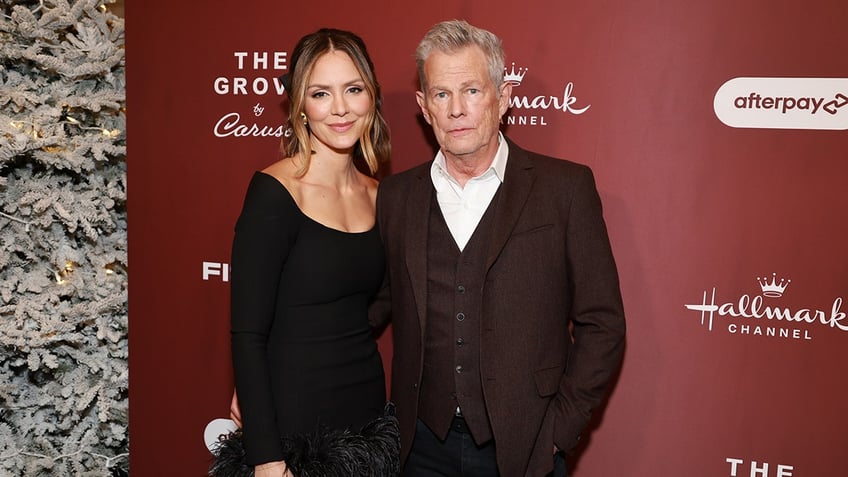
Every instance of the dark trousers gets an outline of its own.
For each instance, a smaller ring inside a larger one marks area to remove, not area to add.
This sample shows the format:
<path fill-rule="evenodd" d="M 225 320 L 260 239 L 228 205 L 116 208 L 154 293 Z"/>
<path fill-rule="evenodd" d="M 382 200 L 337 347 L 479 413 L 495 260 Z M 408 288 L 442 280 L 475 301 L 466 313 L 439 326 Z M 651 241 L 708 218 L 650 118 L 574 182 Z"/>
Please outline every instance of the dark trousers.
<path fill-rule="evenodd" d="M 419 419 L 416 425 L 416 432 L 410 453 L 403 470 L 403 477 L 498 477 L 498 473 L 494 440 L 479 446 L 475 444 L 471 435 L 461 419 L 454 419 L 446 439 L 442 441 Z M 566 477 L 566 466 L 564 457 L 561 452 L 553 456 L 554 462 L 554 471 L 548 477 Z"/>

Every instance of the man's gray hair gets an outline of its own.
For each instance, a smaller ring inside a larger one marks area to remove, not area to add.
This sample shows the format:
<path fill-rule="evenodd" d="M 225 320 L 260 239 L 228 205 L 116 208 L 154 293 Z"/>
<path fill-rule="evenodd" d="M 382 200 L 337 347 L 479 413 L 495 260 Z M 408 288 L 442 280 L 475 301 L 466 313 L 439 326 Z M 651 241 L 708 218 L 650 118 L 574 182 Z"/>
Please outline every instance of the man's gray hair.
<path fill-rule="evenodd" d="M 505 58 L 501 39 L 489 31 L 475 27 L 463 20 L 449 20 L 434 25 L 425 35 L 417 47 L 415 56 L 417 65 L 421 90 L 426 92 L 426 80 L 424 72 L 424 62 L 433 51 L 451 53 L 466 47 L 477 46 L 483 51 L 487 61 L 490 78 L 497 89 L 503 83 Z"/>

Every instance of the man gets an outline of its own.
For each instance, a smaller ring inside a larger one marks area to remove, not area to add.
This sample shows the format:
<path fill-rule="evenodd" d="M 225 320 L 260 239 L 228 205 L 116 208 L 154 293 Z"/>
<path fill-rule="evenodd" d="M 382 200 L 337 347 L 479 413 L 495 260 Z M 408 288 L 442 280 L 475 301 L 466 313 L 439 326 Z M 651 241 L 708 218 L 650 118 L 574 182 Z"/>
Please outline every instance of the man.
<path fill-rule="evenodd" d="M 391 314 L 394 337 L 392 392 L 400 425 L 404 476 L 540 476 L 565 473 L 563 453 L 572 449 L 604 395 L 608 382 L 621 363 L 625 326 L 616 270 L 592 173 L 587 167 L 525 151 L 500 133 L 499 124 L 510 103 L 511 85 L 503 81 L 504 55 L 498 37 L 459 20 L 437 23 L 425 36 L 416 52 L 421 88 L 416 97 L 425 119 L 432 127 L 440 147 L 435 160 L 384 180 L 378 193 L 377 216 L 388 259 L 386 288 L 370 314 L 375 325 L 384 324 Z"/>

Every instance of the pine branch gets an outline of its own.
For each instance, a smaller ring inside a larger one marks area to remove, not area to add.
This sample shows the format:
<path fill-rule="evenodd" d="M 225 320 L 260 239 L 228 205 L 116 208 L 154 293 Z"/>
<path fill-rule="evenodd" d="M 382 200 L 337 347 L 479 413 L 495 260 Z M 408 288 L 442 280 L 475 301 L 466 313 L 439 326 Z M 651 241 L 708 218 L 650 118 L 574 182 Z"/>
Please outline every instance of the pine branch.
<path fill-rule="evenodd" d="M 52 0 L 36 1 L 0 0 L 0 269 L 0 475 L 109 475 L 115 466 L 128 467 L 127 411 L 128 407 L 126 204 L 124 21 L 109 13 L 102 0 Z"/>

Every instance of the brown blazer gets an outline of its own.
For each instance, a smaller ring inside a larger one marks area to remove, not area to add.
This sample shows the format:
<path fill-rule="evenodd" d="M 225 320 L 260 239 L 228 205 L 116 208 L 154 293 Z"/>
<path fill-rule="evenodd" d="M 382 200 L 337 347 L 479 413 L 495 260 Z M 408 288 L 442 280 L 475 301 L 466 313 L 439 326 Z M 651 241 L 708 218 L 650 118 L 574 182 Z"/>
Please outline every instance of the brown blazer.
<path fill-rule="evenodd" d="M 603 398 L 610 377 L 620 365 L 624 346 L 625 323 L 617 273 L 592 173 L 588 167 L 524 151 L 509 141 L 509 155 L 501 192 L 501 212 L 495 219 L 488 247 L 486 275 L 482 290 L 475 290 L 482 300 L 481 367 L 485 402 L 497 447 L 498 465 L 502 476 L 544 476 L 553 469 L 553 446 L 567 451 L 575 446 L 593 411 Z M 395 402 L 400 423 L 402 458 L 406 461 L 414 434 L 422 369 L 427 292 L 427 225 L 433 188 L 429 162 L 383 180 L 377 197 L 377 218 L 389 262 L 385 286 L 370 312 L 373 325 L 381 327 L 391 317 L 394 341 L 391 399 Z"/>

